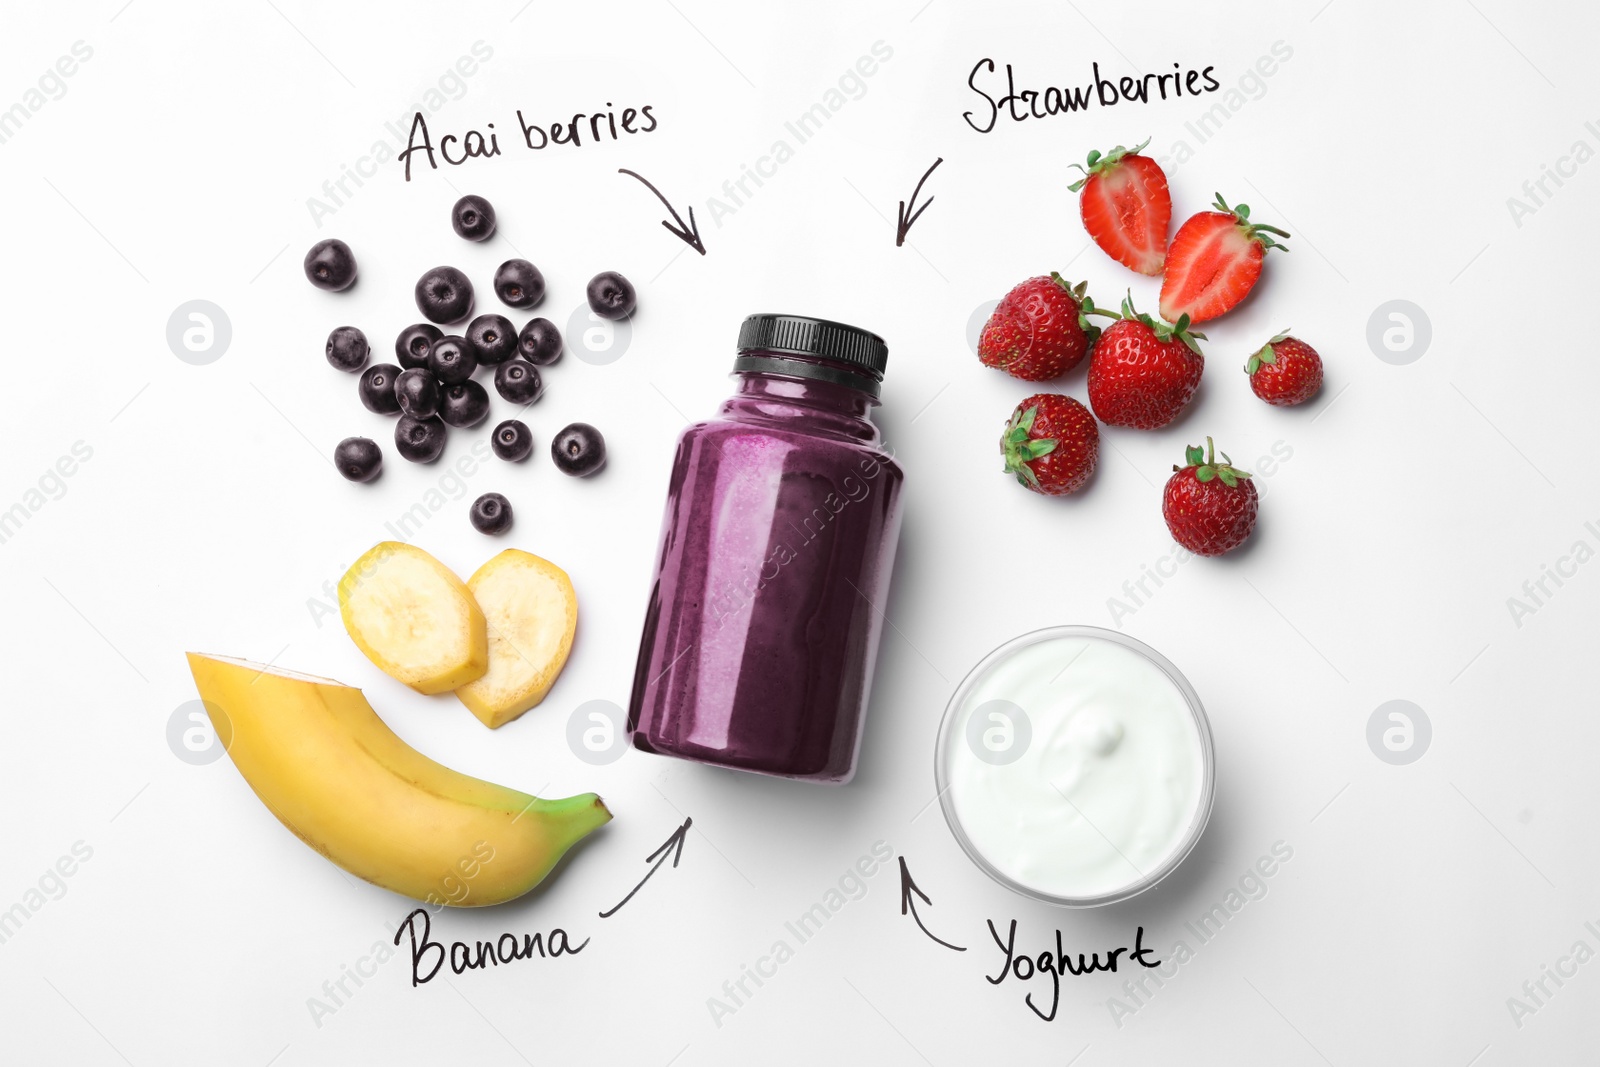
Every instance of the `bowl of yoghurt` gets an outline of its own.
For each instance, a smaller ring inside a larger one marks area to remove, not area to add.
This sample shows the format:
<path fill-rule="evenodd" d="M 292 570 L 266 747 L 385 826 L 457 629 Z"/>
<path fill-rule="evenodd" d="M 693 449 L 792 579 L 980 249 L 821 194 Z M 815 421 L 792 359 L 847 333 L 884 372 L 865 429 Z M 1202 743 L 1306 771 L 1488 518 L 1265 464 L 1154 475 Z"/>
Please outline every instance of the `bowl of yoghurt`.
<path fill-rule="evenodd" d="M 947 706 L 938 735 L 935 770 L 941 808 L 952 833 L 971 860 L 994 880 L 1023 895 L 1055 906 L 1085 908 L 1126 900 L 1156 885 L 1181 863 L 1201 836 L 1213 808 L 1215 765 L 1211 730 L 1197 693 L 1177 668 L 1152 648 L 1121 633 L 1090 626 L 1058 626 L 1020 635 L 991 652 L 962 680 Z"/>

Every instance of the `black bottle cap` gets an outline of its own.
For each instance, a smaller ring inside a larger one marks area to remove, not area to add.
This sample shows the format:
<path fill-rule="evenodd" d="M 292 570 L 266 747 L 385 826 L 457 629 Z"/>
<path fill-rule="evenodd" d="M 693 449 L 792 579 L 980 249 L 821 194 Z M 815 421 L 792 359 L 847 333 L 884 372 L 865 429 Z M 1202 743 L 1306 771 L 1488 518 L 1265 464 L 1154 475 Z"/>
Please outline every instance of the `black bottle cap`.
<path fill-rule="evenodd" d="M 869 331 L 834 321 L 795 315 L 763 313 L 748 316 L 741 325 L 735 370 L 771 370 L 778 373 L 795 373 L 807 377 L 817 377 L 861 388 L 875 396 L 886 368 L 888 349 L 882 338 Z"/>

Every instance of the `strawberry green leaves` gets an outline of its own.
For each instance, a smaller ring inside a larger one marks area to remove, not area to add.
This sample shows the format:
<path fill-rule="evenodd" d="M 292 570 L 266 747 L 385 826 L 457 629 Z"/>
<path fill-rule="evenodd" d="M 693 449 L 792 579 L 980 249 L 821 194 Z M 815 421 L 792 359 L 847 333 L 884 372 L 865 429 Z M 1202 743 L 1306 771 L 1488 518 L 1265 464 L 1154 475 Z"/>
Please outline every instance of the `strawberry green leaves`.
<path fill-rule="evenodd" d="M 1263 365 L 1276 365 L 1278 358 L 1273 346 L 1282 342 L 1290 336 L 1290 329 L 1285 329 L 1271 338 L 1267 344 L 1251 356 L 1244 368 L 1246 373 L 1252 375 Z"/>
<path fill-rule="evenodd" d="M 1177 339 L 1196 354 L 1203 354 L 1196 340 L 1207 340 L 1205 333 L 1190 329 L 1190 318 L 1188 314 L 1181 315 L 1177 322 L 1170 324 L 1147 313 L 1137 312 L 1132 303 L 1130 289 L 1122 303 L 1122 312 L 1119 317 L 1127 320 L 1141 322 L 1152 330 L 1158 340 L 1164 343 Z"/>
<path fill-rule="evenodd" d="M 1097 308 L 1092 298 L 1087 293 L 1087 282 L 1083 281 L 1075 285 L 1065 280 L 1059 272 L 1052 271 L 1050 276 L 1053 281 L 1069 294 L 1078 305 L 1078 323 L 1090 345 L 1097 340 L 1102 331 L 1100 327 L 1092 322 L 1088 316 L 1097 315 L 1113 319 L 1121 317 L 1115 312 Z"/>
<path fill-rule="evenodd" d="M 1084 177 L 1069 186 L 1069 191 L 1078 192 L 1093 175 L 1106 171 L 1120 163 L 1125 156 L 1136 155 L 1149 145 L 1151 139 L 1147 140 L 1132 148 L 1127 148 L 1119 144 L 1109 152 L 1103 154 L 1097 150 L 1091 150 L 1087 156 L 1086 165 L 1073 164 L 1069 165 L 1083 172 Z"/>
<path fill-rule="evenodd" d="M 1005 472 L 1014 474 L 1021 484 L 1038 487 L 1040 483 L 1035 471 L 1028 465 L 1030 461 L 1048 455 L 1058 447 L 1058 441 L 1054 439 L 1030 439 L 1030 434 L 1038 415 L 1038 408 L 1036 404 L 1018 412 L 1008 423 L 1002 441 L 1002 449 L 1005 461 Z"/>
<path fill-rule="evenodd" d="M 1205 451 L 1197 446 L 1186 446 L 1185 453 L 1186 467 L 1173 466 L 1175 472 L 1193 468 L 1196 480 L 1202 483 L 1208 483 L 1215 480 L 1230 488 L 1236 488 L 1242 479 L 1252 478 L 1251 473 L 1233 467 L 1231 459 L 1226 453 L 1216 453 L 1212 438 L 1207 436 Z M 1222 456 L 1223 463 L 1219 464 L 1214 461 L 1217 454 Z"/>
<path fill-rule="evenodd" d="M 1287 246 L 1275 240 L 1272 235 L 1287 238 L 1291 236 L 1286 230 L 1270 225 L 1250 222 L 1250 206 L 1242 203 L 1231 208 L 1221 195 L 1217 192 L 1214 205 L 1219 212 L 1233 215 L 1247 236 L 1258 243 L 1265 249 L 1279 249 L 1288 252 Z"/>

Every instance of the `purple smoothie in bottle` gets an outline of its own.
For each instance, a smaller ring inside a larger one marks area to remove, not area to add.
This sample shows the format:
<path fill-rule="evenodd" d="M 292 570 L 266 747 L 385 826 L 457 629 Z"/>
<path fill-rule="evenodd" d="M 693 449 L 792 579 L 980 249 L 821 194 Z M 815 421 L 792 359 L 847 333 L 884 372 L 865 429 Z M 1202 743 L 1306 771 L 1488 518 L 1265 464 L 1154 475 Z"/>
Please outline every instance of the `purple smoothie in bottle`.
<path fill-rule="evenodd" d="M 750 315 L 741 327 L 734 369 L 739 388 L 713 419 L 693 425 L 681 434 L 671 476 L 655 579 L 649 599 L 632 693 L 629 723 L 635 748 L 717 765 L 805 780 L 842 783 L 853 775 L 899 528 L 903 472 L 884 448 L 872 420 L 888 352 L 879 336 L 847 325 L 799 316 Z"/>

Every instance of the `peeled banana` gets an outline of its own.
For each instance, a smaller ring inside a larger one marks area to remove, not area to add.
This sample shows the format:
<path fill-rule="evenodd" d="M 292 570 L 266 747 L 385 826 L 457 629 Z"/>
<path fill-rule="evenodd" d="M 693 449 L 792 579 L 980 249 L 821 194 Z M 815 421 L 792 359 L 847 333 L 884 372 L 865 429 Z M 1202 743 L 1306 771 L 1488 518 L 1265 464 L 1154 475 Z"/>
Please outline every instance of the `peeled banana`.
<path fill-rule="evenodd" d="M 383 723 L 359 690 L 330 680 L 230 658 L 189 653 L 189 665 L 219 737 L 231 739 L 228 754 L 257 795 L 287 828 L 312 848 L 356 876 L 422 902 L 460 906 L 486 906 L 514 899 L 539 884 L 571 846 L 612 817 L 594 792 L 557 800 L 545 800 L 453 771 L 412 749 Z"/>

